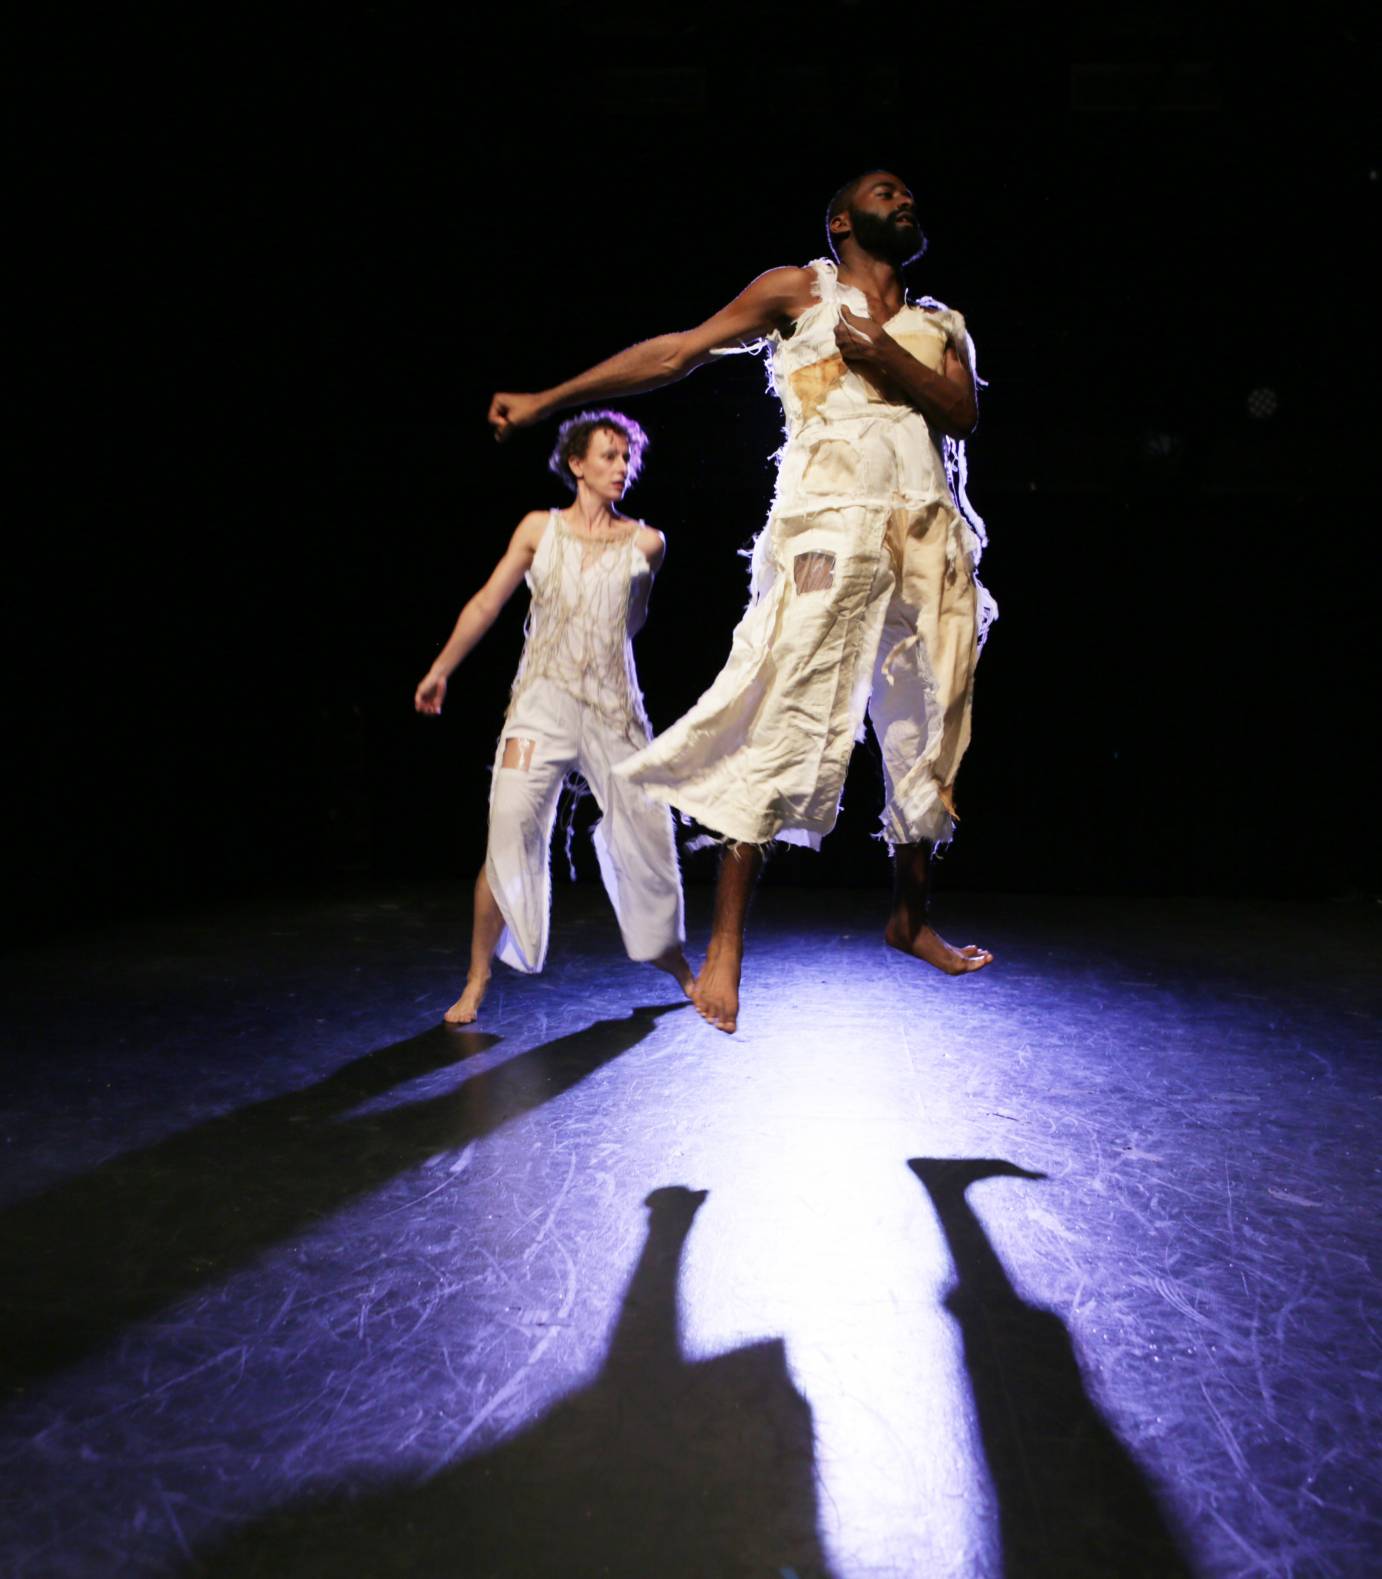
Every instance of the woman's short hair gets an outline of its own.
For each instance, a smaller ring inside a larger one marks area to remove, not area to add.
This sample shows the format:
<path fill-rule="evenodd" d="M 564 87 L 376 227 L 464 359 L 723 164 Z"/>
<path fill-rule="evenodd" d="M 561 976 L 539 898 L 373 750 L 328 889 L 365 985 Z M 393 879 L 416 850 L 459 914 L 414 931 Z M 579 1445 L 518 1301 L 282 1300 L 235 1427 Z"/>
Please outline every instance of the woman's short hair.
<path fill-rule="evenodd" d="M 587 410 L 561 423 L 548 463 L 549 470 L 560 479 L 573 494 L 577 491 L 577 481 L 569 466 L 570 459 L 586 457 L 592 436 L 599 430 L 611 430 L 621 435 L 629 446 L 627 484 L 632 487 L 641 469 L 643 455 L 649 441 L 642 427 L 624 414 L 611 410 Z"/>

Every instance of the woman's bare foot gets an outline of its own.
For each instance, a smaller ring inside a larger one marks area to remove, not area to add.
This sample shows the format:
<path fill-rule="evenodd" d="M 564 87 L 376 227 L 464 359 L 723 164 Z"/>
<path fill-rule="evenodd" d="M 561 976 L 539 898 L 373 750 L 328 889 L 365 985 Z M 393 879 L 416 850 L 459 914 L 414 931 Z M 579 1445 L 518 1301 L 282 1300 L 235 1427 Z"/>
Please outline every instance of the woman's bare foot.
<path fill-rule="evenodd" d="M 697 1010 L 708 1023 L 728 1034 L 736 1030 L 742 955 L 737 951 L 717 946 L 712 938 L 705 962 L 693 985 L 690 996 Z"/>
<path fill-rule="evenodd" d="M 481 976 L 469 975 L 463 994 L 444 1014 L 444 1023 L 456 1025 L 467 1024 L 475 1022 L 491 976 L 488 972 Z"/>
<path fill-rule="evenodd" d="M 925 923 L 912 935 L 901 917 L 893 914 L 885 929 L 885 943 L 899 951 L 921 960 L 950 975 L 966 974 L 979 969 L 992 962 L 994 956 L 988 950 L 972 944 L 958 949 L 948 943 Z"/>
<path fill-rule="evenodd" d="M 648 963 L 672 975 L 676 980 L 688 999 L 694 999 L 695 977 L 680 947 L 674 945 Z"/>

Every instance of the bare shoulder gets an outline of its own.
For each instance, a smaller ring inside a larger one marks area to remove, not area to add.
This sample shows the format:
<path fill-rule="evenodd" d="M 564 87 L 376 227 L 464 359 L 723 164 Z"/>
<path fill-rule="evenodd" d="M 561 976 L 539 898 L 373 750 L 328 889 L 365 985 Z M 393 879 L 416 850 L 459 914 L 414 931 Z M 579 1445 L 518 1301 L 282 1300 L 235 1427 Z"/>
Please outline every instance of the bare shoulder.
<path fill-rule="evenodd" d="M 765 283 L 765 288 L 780 289 L 792 289 L 803 285 L 810 287 L 814 282 L 814 271 L 808 266 L 787 265 L 769 268 L 758 275 L 753 284 Z"/>
<path fill-rule="evenodd" d="M 513 546 L 531 551 L 535 549 L 548 523 L 551 511 L 544 509 L 527 512 L 520 521 L 513 535 L 512 542 Z"/>
<path fill-rule="evenodd" d="M 746 294 L 752 293 L 785 309 L 802 306 L 814 298 L 816 282 L 814 271 L 806 266 L 780 266 L 766 270 L 755 278 L 747 288 Z"/>
<path fill-rule="evenodd" d="M 659 569 L 666 554 L 666 537 L 661 531 L 640 521 L 635 536 L 635 544 L 655 573 Z"/>

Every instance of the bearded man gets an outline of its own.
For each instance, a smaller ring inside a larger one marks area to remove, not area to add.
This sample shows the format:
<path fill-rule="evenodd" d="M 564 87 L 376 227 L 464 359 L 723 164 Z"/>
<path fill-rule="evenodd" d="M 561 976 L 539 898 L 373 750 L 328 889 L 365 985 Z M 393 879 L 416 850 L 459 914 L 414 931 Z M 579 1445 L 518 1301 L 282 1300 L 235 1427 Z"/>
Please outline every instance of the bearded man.
<path fill-rule="evenodd" d="M 816 846 L 835 823 L 850 755 L 868 713 L 880 745 L 887 793 L 882 829 L 894 859 L 894 900 L 883 934 L 888 945 L 955 976 L 990 964 L 989 950 L 947 944 L 927 921 L 931 852 L 954 834 L 954 782 L 969 739 L 973 678 L 983 634 L 997 610 L 976 576 L 984 529 L 965 498 L 963 442 L 978 420 L 974 352 L 961 315 L 930 298 L 908 298 L 901 271 L 926 249 L 911 190 L 895 174 L 874 169 L 845 184 L 828 205 L 827 234 L 835 260 L 769 270 L 700 327 L 647 340 L 540 394 L 495 394 L 488 418 L 499 440 L 567 405 L 657 388 L 730 351 L 766 348 L 788 428 L 771 514 L 752 551 L 751 596 L 721 673 L 689 712 L 618 769 L 619 774 L 700 822 L 723 843 L 712 934 L 692 996 L 702 1017 L 726 1032 L 736 1029 L 745 918 L 766 846 L 773 839 Z"/>

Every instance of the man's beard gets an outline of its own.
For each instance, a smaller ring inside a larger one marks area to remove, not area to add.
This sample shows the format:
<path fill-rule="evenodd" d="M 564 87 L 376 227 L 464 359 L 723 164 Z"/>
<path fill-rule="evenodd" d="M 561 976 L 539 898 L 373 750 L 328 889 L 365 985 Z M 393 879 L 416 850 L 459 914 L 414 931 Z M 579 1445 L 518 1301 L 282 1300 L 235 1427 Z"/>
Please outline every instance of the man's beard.
<path fill-rule="evenodd" d="M 910 226 L 860 210 L 850 209 L 850 218 L 853 236 L 863 251 L 901 267 L 923 255 L 927 247 L 927 239 L 918 225 Z"/>

